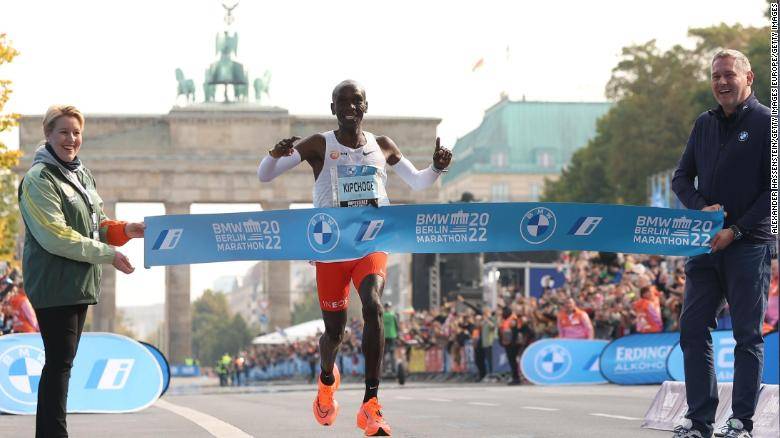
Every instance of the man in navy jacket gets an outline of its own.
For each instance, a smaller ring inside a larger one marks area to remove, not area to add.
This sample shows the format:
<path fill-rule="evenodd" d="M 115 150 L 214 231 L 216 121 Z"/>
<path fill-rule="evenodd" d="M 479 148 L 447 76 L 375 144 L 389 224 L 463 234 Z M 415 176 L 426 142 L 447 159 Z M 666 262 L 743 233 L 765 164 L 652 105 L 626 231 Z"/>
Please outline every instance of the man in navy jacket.
<path fill-rule="evenodd" d="M 728 438 L 749 438 L 762 375 L 764 343 L 762 333 L 770 275 L 770 248 L 774 241 L 770 228 L 770 110 L 758 102 L 751 90 L 754 76 L 747 58 L 737 50 L 722 50 L 715 55 L 712 62 L 711 87 L 719 106 L 700 115 L 696 121 L 672 182 L 673 191 L 687 208 L 707 211 L 724 210 L 725 216 L 724 228 L 711 240 L 711 253 L 689 258 L 686 264 L 686 280 L 684 302 L 680 323 L 680 342 L 684 355 L 686 389 L 688 408 L 684 422 L 675 429 L 675 437 L 683 438 L 712 437 L 718 396 L 710 331 L 716 327 L 716 316 L 724 299 L 729 303 L 736 345 L 734 352 L 734 377 L 731 418 L 722 432 Z"/>

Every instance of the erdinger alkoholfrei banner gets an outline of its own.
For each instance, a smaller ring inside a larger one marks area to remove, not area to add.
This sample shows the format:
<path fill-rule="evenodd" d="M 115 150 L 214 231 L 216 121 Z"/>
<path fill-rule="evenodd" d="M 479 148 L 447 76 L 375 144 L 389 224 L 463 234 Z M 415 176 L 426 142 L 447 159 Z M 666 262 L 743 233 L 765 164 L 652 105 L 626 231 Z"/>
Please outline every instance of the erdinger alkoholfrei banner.
<path fill-rule="evenodd" d="M 164 384 L 161 366 L 150 350 L 138 342 L 123 336 L 107 333 L 83 333 L 71 373 L 68 396 L 67 411 L 71 413 L 121 413 L 138 411 L 147 407 L 156 401 L 162 393 Z M 42 341 L 40 334 L 14 334 L 0 337 L 0 412 L 15 414 L 36 414 L 38 387 L 45 358 Z"/>
<path fill-rule="evenodd" d="M 673 333 L 643 334 L 630 335 L 613 340 L 604 349 L 600 357 L 600 369 L 605 378 L 612 383 L 625 385 L 646 384 L 655 384 L 660 383 L 668 379 L 667 368 L 667 358 L 674 347 L 679 341 L 679 332 Z"/>
<path fill-rule="evenodd" d="M 561 385 L 607 383 L 599 371 L 599 358 L 608 341 L 604 340 L 556 339 L 545 339 L 534 342 L 525 349 L 520 361 L 521 371 L 528 380 L 537 385 Z"/>
<path fill-rule="evenodd" d="M 732 330 L 719 330 L 711 332 L 715 370 L 718 382 L 733 382 L 734 372 L 734 348 L 736 344 Z M 762 376 L 762 383 L 777 384 L 778 379 L 777 374 L 779 368 L 778 363 L 780 359 L 777 354 L 779 341 L 777 332 L 767 334 L 764 338 L 764 372 Z M 669 376 L 673 379 L 679 381 L 685 381 L 683 354 L 679 342 L 672 350 L 667 359 L 667 368 Z"/>
<path fill-rule="evenodd" d="M 154 266 L 245 260 L 328 260 L 358 258 L 375 251 L 398 253 L 464 253 L 557 250 L 587 250 L 689 256 L 708 252 L 710 239 L 723 227 L 723 213 L 614 205 L 563 203 L 459 203 L 455 204 L 425 204 L 370 207 L 285 210 L 221 214 L 155 216 L 145 218 L 145 267 Z"/>

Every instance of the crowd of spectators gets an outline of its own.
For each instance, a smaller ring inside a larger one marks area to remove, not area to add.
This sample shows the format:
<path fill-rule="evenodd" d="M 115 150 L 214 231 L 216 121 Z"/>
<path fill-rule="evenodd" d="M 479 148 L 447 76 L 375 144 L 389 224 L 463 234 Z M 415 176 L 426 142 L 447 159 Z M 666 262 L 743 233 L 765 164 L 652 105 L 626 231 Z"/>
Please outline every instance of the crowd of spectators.
<path fill-rule="evenodd" d="M 18 269 L 14 268 L 6 262 L 0 262 L 0 335 L 4 335 L 14 333 L 25 333 L 38 332 L 39 330 L 37 318 L 34 310 L 25 292 L 21 274 Z"/>
<path fill-rule="evenodd" d="M 448 372 L 462 372 L 467 343 L 473 348 L 480 377 L 491 371 L 492 350 L 496 344 L 502 346 L 509 356 L 519 355 L 525 346 L 539 339 L 555 337 L 613 339 L 630 334 L 677 331 L 685 286 L 684 258 L 649 255 L 635 255 L 591 252 L 562 252 L 556 266 L 567 280 L 562 285 L 545 288 L 539 297 L 527 296 L 522 289 L 514 285 L 500 287 L 496 306 L 492 308 L 481 302 L 470 302 L 461 297 L 443 304 L 437 309 L 418 311 L 402 309 L 399 313 L 399 343 L 424 349 L 439 347 L 451 358 Z M 312 366 L 309 377 L 312 381 L 318 369 L 317 335 L 309 339 L 290 344 L 258 346 L 250 353 L 253 363 L 261 367 L 292 357 L 302 358 Z M 359 361 L 362 324 L 358 319 L 352 319 L 340 351 L 341 360 Z M 769 303 L 764 332 L 778 329 L 778 263 L 773 259 Z M 720 328 L 730 328 L 726 303 L 719 319 Z M 513 381 L 518 376 L 513 369 Z"/>

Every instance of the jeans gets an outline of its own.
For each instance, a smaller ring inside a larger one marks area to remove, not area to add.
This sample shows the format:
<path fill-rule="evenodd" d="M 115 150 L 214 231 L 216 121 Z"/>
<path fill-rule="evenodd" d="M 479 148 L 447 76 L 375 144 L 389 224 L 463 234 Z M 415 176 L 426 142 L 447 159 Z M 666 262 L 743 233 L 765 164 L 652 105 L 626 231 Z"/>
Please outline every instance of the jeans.
<path fill-rule="evenodd" d="M 67 398 L 70 375 L 87 312 L 87 304 L 47 308 L 35 310 L 38 320 L 44 347 L 45 359 L 38 390 L 38 399 L 36 417 L 36 438 L 55 438 L 68 437 L 66 419 Z"/>
<path fill-rule="evenodd" d="M 683 351 L 688 410 L 686 415 L 705 436 L 711 434 L 718 402 L 712 343 L 710 330 L 715 329 L 717 313 L 724 300 L 729 304 L 736 345 L 734 351 L 734 377 L 732 403 L 732 418 L 740 419 L 748 430 L 752 430 L 752 418 L 755 412 L 762 374 L 764 343 L 762 332 L 762 325 L 767 306 L 767 298 L 770 276 L 770 245 L 737 241 L 715 254 L 705 254 L 689 258 L 685 265 L 686 277 L 685 294 L 680 323 L 680 345 Z"/>

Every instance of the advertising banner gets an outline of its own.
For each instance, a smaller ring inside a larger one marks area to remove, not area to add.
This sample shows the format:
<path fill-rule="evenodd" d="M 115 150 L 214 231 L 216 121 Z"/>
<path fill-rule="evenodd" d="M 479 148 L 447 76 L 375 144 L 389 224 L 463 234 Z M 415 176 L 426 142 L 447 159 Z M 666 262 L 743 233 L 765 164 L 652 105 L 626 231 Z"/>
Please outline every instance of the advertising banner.
<path fill-rule="evenodd" d="M 649 384 L 658 384 L 668 379 L 667 366 L 667 358 L 673 348 L 679 341 L 679 333 L 660 333 L 656 334 L 636 334 L 619 338 L 609 343 L 604 349 L 600 357 L 600 371 L 609 382 L 624 385 Z"/>
<path fill-rule="evenodd" d="M 716 376 L 719 383 L 733 382 L 734 366 L 734 348 L 736 344 L 731 330 L 719 330 L 711 332 L 713 348 Z M 768 384 L 777 383 L 778 375 L 778 362 L 780 358 L 778 354 L 778 335 L 776 331 L 763 337 L 765 341 L 763 382 Z M 668 374 L 673 379 L 679 381 L 685 380 L 682 348 L 678 343 L 669 355 L 667 365 Z"/>
<path fill-rule="evenodd" d="M 461 203 L 457 204 L 424 204 L 375 207 L 329 208 L 234 213 L 155 216 L 145 218 L 144 266 L 152 266 L 247 260 L 330 260 L 358 258 L 375 251 L 395 253 L 463 253 L 562 250 L 588 250 L 671 255 L 695 255 L 709 252 L 709 241 L 722 226 L 724 213 L 616 205 L 560 203 Z"/>
<path fill-rule="evenodd" d="M 143 345 L 151 352 L 157 361 L 160 366 L 161 371 L 163 376 L 163 388 L 161 396 L 165 394 L 167 391 L 170 383 L 171 373 L 170 367 L 167 359 L 159 349 L 153 345 L 142 341 L 138 341 Z"/>
<path fill-rule="evenodd" d="M 599 358 L 608 341 L 601 340 L 556 339 L 537 340 L 526 348 L 521 358 L 521 371 L 528 380 L 537 385 L 557 385 L 607 383 L 599 371 Z"/>
<path fill-rule="evenodd" d="M 71 413 L 121 413 L 137 411 L 146 408 L 159 398 L 164 388 L 163 372 L 158 361 L 149 349 L 135 340 L 111 333 L 83 333 L 72 370 L 69 388 L 67 411 Z M 36 414 L 38 386 L 45 358 L 41 336 L 37 334 L 14 334 L 0 337 L 0 411 L 15 414 Z"/>

